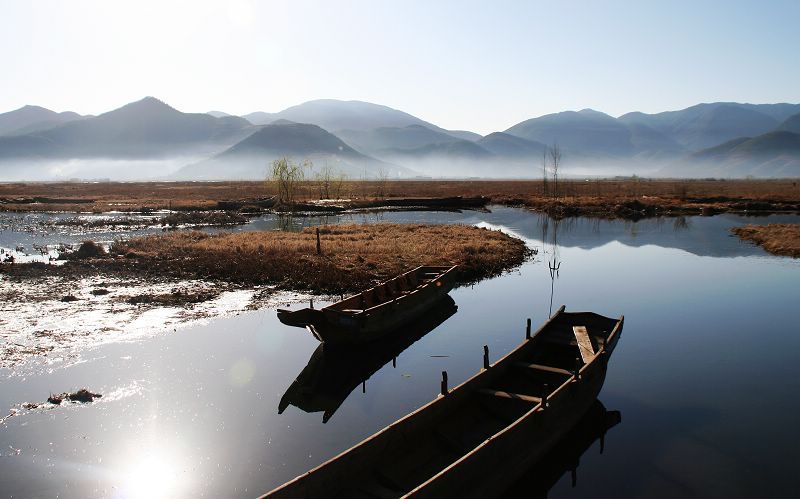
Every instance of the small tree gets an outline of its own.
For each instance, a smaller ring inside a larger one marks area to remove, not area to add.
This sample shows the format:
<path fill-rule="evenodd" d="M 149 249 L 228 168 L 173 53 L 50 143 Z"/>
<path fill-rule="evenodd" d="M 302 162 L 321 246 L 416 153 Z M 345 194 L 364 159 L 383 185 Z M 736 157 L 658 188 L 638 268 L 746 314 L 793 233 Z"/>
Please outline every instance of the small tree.
<path fill-rule="evenodd" d="M 295 201 L 298 185 L 304 178 L 304 170 L 312 167 L 311 164 L 307 159 L 298 165 L 285 157 L 272 162 L 271 180 L 275 183 L 277 188 L 278 204 L 281 205 L 292 206 Z"/>
<path fill-rule="evenodd" d="M 319 189 L 319 193 L 320 199 L 330 199 L 331 190 L 333 186 L 334 176 L 332 168 L 326 163 L 316 175 L 317 184 Z"/>

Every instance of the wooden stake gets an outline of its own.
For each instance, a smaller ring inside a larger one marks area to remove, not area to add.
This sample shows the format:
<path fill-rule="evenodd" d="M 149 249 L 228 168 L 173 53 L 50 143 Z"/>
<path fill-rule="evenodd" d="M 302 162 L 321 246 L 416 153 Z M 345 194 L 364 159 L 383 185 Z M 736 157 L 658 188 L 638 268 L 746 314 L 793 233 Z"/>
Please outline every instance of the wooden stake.
<path fill-rule="evenodd" d="M 447 380 L 448 380 L 447 372 L 446 371 L 442 371 L 441 392 L 443 396 L 448 394 Z"/>
<path fill-rule="evenodd" d="M 484 348 L 483 361 L 483 368 L 488 370 L 489 366 L 489 354 L 488 345 L 484 345 L 483 350 Z"/>
<path fill-rule="evenodd" d="M 321 256 L 321 248 L 320 235 L 320 231 L 318 227 L 316 229 L 316 253 Z"/>
<path fill-rule="evenodd" d="M 526 339 L 530 339 L 531 337 L 531 320 L 529 317 L 526 322 Z"/>

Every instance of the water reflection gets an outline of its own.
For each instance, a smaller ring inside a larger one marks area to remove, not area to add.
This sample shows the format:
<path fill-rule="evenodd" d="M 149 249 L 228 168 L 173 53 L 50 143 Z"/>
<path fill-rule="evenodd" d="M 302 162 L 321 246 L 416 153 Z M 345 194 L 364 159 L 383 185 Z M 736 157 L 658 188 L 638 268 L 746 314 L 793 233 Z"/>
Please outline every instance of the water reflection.
<path fill-rule="evenodd" d="M 601 401 L 597 400 L 575 426 L 541 461 L 531 468 L 513 485 L 505 492 L 504 497 L 511 498 L 521 497 L 536 498 L 546 498 L 550 490 L 561 478 L 565 473 L 569 472 L 571 476 L 571 485 L 573 489 L 577 484 L 577 470 L 579 466 L 581 457 L 599 440 L 599 451 L 601 455 L 604 451 L 606 433 L 612 428 L 621 423 L 621 412 L 616 410 L 608 411 Z"/>
<path fill-rule="evenodd" d="M 333 348 L 324 344 L 319 345 L 312 355 L 305 367 L 280 400 L 278 412 L 283 413 L 288 406 L 292 405 L 308 413 L 323 411 L 323 424 L 328 421 L 356 386 L 362 385 L 362 392 L 366 392 L 366 381 L 377 371 L 391 360 L 396 368 L 396 358 L 413 343 L 435 329 L 456 313 L 457 307 L 454 301 L 449 295 L 445 295 L 440 302 L 422 317 L 387 340 L 359 347 Z"/>

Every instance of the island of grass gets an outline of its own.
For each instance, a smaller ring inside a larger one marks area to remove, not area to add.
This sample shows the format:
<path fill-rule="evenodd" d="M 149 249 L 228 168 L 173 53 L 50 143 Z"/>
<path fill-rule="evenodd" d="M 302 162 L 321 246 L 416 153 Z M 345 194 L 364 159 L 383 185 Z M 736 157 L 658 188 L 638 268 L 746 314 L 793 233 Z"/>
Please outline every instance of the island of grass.
<path fill-rule="evenodd" d="M 211 234 L 197 231 L 178 232 L 139 237 L 115 243 L 108 253 L 78 251 L 62 266 L 40 264 L 4 265 L 2 271 L 20 278 L 52 273 L 60 276 L 98 274 L 176 280 L 202 279 L 246 287 L 267 285 L 279 290 L 298 291 L 332 295 L 359 291 L 421 265 L 458 265 L 457 282 L 464 284 L 500 274 L 522 264 L 532 251 L 521 240 L 497 230 L 461 225 L 376 224 L 359 225 L 330 225 L 319 228 L 319 253 L 317 249 L 317 228 L 308 228 L 300 232 L 271 231 Z M 82 247 L 93 244 L 86 241 Z"/>
<path fill-rule="evenodd" d="M 790 256 L 794 258 L 800 258 L 800 224 L 771 224 L 767 225 L 750 225 L 733 228 L 732 231 L 741 239 L 750 241 L 761 246 L 767 251 L 773 254 L 783 256 Z"/>

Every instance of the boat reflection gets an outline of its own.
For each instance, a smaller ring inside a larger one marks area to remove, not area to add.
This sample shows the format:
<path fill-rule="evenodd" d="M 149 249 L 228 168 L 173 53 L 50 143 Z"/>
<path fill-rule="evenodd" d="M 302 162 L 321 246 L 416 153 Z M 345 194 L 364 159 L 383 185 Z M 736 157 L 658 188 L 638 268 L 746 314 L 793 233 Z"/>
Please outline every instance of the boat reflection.
<path fill-rule="evenodd" d="M 308 413 L 323 412 L 323 424 L 328 421 L 357 385 L 362 384 L 362 390 L 366 390 L 366 382 L 373 374 L 390 361 L 395 365 L 396 357 L 415 342 L 436 328 L 457 312 L 457 307 L 453 299 L 448 295 L 444 295 L 430 310 L 409 325 L 381 340 L 370 344 L 344 347 L 322 344 L 314 351 L 307 364 L 287 390 L 279 402 L 278 411 L 280 415 L 290 404 Z"/>
<path fill-rule="evenodd" d="M 617 411 L 610 411 L 597 399 L 586 413 L 569 433 L 546 455 L 537 464 L 533 466 L 502 495 L 508 498 L 517 497 L 546 498 L 550 490 L 567 472 L 571 473 L 572 488 L 577 485 L 577 470 L 582 456 L 596 441 L 600 440 L 600 454 L 604 453 L 605 437 L 608 430 L 621 423 L 621 413 Z"/>

